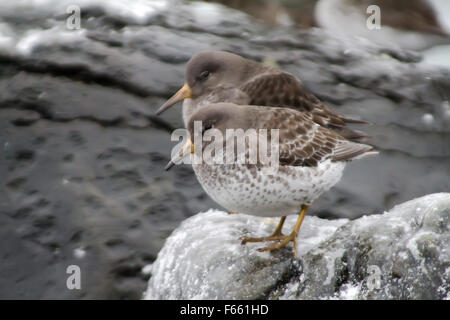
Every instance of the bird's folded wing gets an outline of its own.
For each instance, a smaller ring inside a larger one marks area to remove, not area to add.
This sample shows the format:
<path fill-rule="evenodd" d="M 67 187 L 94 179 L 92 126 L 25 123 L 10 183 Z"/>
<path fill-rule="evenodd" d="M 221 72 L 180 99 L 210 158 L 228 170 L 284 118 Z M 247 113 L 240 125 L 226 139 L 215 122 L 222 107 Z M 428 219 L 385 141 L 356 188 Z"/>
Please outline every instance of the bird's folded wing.
<path fill-rule="evenodd" d="M 316 167 L 320 162 L 330 159 L 333 161 L 347 161 L 362 155 L 373 151 L 373 147 L 367 145 L 346 140 L 343 137 L 329 129 L 322 127 L 313 122 L 311 114 L 305 113 L 286 114 L 285 120 L 280 116 L 278 120 L 279 136 L 279 162 L 281 165 L 304 166 Z"/>
<path fill-rule="evenodd" d="M 293 76 L 284 72 L 268 72 L 257 76 L 244 83 L 240 88 L 244 92 L 249 96 L 249 104 L 253 105 L 257 105 L 277 107 L 289 107 L 301 111 L 311 111 L 321 102 L 316 98 L 307 92 L 300 82 Z"/>
<path fill-rule="evenodd" d="M 248 95 L 248 104 L 253 105 L 276 107 L 284 107 L 303 112 L 311 112 L 314 122 L 322 126 L 333 129 L 339 129 L 345 127 L 347 123 L 366 123 L 366 122 L 345 117 L 335 112 L 327 107 L 317 98 L 313 94 L 309 93 L 297 79 L 289 73 L 281 72 L 277 73 L 273 72 L 269 72 L 255 77 L 243 84 L 240 88 L 244 93 Z M 353 131 L 349 129 L 342 132 L 344 136 L 348 133 L 348 139 L 360 140 L 362 134 L 357 134 Z"/>

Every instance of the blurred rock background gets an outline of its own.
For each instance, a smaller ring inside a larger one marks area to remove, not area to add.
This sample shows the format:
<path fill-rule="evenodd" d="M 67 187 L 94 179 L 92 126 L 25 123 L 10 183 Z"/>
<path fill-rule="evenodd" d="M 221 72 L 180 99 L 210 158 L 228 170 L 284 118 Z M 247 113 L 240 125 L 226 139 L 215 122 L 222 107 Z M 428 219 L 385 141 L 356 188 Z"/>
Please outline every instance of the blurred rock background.
<path fill-rule="evenodd" d="M 317 0 L 257 0 L 253 1 L 237 0 L 206 0 L 205 2 L 219 3 L 232 8 L 242 11 L 259 20 L 265 23 L 276 26 L 295 26 L 303 28 L 309 28 L 317 25 L 314 18 L 314 10 Z"/>
<path fill-rule="evenodd" d="M 242 12 L 219 4 L 181 1 L 107 0 L 62 1 L 56 0 L 19 0 L 0 4 L 0 298 L 107 299 L 140 299 L 148 281 L 141 268 L 153 261 L 169 234 L 187 217 L 216 206 L 200 188 L 190 167 L 182 166 L 163 172 L 175 142 L 170 141 L 171 130 L 182 127 L 180 108 L 174 108 L 159 118 L 153 113 L 183 82 L 184 67 L 187 60 L 201 49 L 228 50 L 255 60 L 269 59 L 301 79 L 306 87 L 338 112 L 370 121 L 372 125 L 358 127 L 373 137 L 372 142 L 380 151 L 380 156 L 350 164 L 340 184 L 312 206 L 311 214 L 329 218 L 343 217 L 354 218 L 387 210 L 400 203 L 426 194 L 450 190 L 450 70 L 428 64 L 420 53 L 387 46 L 380 46 L 363 39 L 341 38 L 319 29 L 302 30 L 298 27 L 256 20 Z M 72 264 L 80 265 L 82 275 L 82 290 L 68 290 L 66 268 Z M 81 28 L 72 30 L 67 27 L 68 5 L 78 4 L 81 10 Z"/>

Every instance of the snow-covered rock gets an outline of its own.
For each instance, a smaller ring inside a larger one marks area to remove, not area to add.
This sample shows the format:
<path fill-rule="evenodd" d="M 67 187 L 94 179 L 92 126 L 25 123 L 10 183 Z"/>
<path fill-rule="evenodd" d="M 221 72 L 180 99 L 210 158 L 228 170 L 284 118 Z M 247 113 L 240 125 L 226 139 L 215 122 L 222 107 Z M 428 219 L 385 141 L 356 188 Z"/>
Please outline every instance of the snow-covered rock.
<path fill-rule="evenodd" d="M 247 235 L 260 236 L 268 234 L 276 227 L 277 219 L 260 218 L 241 214 L 230 215 L 226 213 L 212 210 L 198 214 L 184 221 L 167 240 L 156 261 L 151 267 L 151 276 L 145 298 L 150 299 L 357 299 L 450 299 L 450 193 L 436 193 L 412 200 L 397 206 L 381 215 L 365 216 L 352 221 L 346 219 L 328 220 L 310 216 L 306 217 L 298 238 L 298 259 L 293 258 L 291 246 L 271 253 L 259 253 L 256 249 L 264 244 L 253 244 L 241 245 L 239 238 Z M 293 227 L 296 217 L 291 215 L 285 222 L 285 234 Z"/>
<path fill-rule="evenodd" d="M 369 141 L 381 154 L 349 165 L 339 184 L 315 203 L 311 213 L 326 217 L 358 218 L 363 214 L 372 214 L 421 195 L 450 190 L 450 106 L 449 101 L 450 69 L 431 65 L 426 55 L 394 48 L 382 47 L 363 39 L 345 39 L 319 29 L 304 30 L 262 24 L 241 12 L 217 4 L 184 0 L 0 0 L 0 243 L 8 243 L 0 247 L 0 299 L 140 299 L 148 281 L 146 265 L 153 262 L 168 236 L 184 219 L 215 205 L 200 186 L 190 166 L 179 166 L 168 172 L 163 170 L 177 141 L 170 142 L 171 131 L 184 126 L 178 107 L 155 118 L 154 111 L 183 84 L 186 61 L 201 50 L 227 50 L 256 61 L 271 61 L 303 81 L 305 87 L 338 113 L 373 123 L 354 127 L 374 138 Z M 78 264 L 82 271 L 82 290 L 66 290 L 67 265 Z M 80 6 L 80 29 L 76 28 L 74 6 Z M 226 215 L 227 223 L 239 218 Z M 443 59 L 449 57 L 442 50 L 439 55 Z M 356 290 L 348 287 L 348 297 Z M 272 231 L 270 225 L 260 233 Z"/>

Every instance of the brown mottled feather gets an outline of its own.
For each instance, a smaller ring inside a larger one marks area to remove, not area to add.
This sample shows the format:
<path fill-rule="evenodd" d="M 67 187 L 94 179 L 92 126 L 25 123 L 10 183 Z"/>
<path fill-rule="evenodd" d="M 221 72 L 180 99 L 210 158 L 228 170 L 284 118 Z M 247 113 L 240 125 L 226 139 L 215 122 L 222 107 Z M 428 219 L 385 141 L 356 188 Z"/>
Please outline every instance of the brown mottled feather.
<path fill-rule="evenodd" d="M 226 129 L 233 129 L 251 130 L 267 129 L 268 141 L 272 141 L 272 129 L 278 129 L 279 155 L 279 164 L 289 166 L 306 166 L 315 167 L 321 162 L 329 159 L 333 161 L 346 161 L 375 150 L 371 146 L 350 141 L 334 131 L 319 125 L 313 121 L 313 114 L 309 112 L 302 112 L 287 108 L 247 105 L 238 105 L 224 102 L 209 105 L 200 109 L 190 117 L 187 127 L 191 136 L 194 136 L 194 121 L 201 121 L 206 125 L 211 124 L 210 126 L 221 131 L 223 136 L 227 136 Z M 244 150 L 246 158 L 250 155 L 249 141 L 246 140 L 247 145 Z"/>
<path fill-rule="evenodd" d="M 298 112 L 289 109 L 275 108 L 263 108 L 259 112 L 267 114 L 266 121 L 261 122 L 261 128 L 272 129 L 280 129 L 280 156 L 279 160 L 281 165 L 304 166 L 310 166 L 315 167 L 320 162 L 330 159 L 333 161 L 347 161 L 366 153 L 373 151 L 373 147 L 363 144 L 350 141 L 333 131 L 319 125 L 314 122 L 314 115 L 310 112 Z"/>
<path fill-rule="evenodd" d="M 251 79 L 243 84 L 240 88 L 248 97 L 248 105 L 255 105 L 290 108 L 302 112 L 310 112 L 313 121 L 322 126 L 334 130 L 350 140 L 359 141 L 367 137 L 362 133 L 346 128 L 346 123 L 367 123 L 363 121 L 347 118 L 333 111 L 327 107 L 317 98 L 306 90 L 301 83 L 293 76 L 288 73 L 276 70 L 270 70 L 273 72 L 264 73 Z"/>

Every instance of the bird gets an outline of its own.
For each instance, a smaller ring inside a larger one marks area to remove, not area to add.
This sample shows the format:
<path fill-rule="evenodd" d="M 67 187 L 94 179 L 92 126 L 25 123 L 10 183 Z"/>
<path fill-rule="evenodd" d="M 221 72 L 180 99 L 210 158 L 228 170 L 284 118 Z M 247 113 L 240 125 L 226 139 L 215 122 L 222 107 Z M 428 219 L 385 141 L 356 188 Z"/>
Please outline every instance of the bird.
<path fill-rule="evenodd" d="M 366 121 L 350 118 L 339 114 L 329 108 L 321 101 L 304 87 L 301 81 L 291 74 L 278 68 L 247 59 L 233 53 L 222 51 L 203 51 L 193 56 L 187 63 L 185 75 L 185 84 L 155 112 L 158 116 L 177 103 L 183 101 L 182 115 L 185 127 L 190 116 L 198 109 L 213 103 L 228 102 L 239 105 L 256 105 L 274 107 L 284 107 L 311 114 L 314 122 L 335 131 L 344 137 L 353 141 L 363 141 L 369 137 L 358 131 L 348 128 L 347 123 L 367 123 Z"/>
<path fill-rule="evenodd" d="M 257 250 L 262 251 L 270 251 L 281 248 L 293 241 L 294 256 L 297 251 L 297 236 L 304 218 L 311 204 L 321 195 L 339 182 L 347 162 L 376 152 L 373 147 L 366 144 L 350 141 L 331 129 L 315 123 L 313 110 L 304 112 L 287 108 L 247 105 L 243 106 L 227 102 L 219 102 L 206 105 L 194 111 L 187 122 L 189 137 L 183 149 L 185 152 L 175 153 L 167 168 L 189 154 L 192 158 L 199 157 L 200 162 L 192 160 L 193 169 L 205 192 L 215 201 L 228 210 L 256 216 L 269 217 L 281 217 L 277 227 L 271 235 L 262 237 L 242 237 L 241 243 L 274 241 L 274 244 Z M 236 148 L 234 142 L 235 136 L 227 134 L 227 130 L 240 130 L 244 133 L 263 130 L 267 133 L 266 144 L 279 146 L 275 149 L 269 148 L 272 162 L 263 161 L 260 151 L 263 147 L 261 140 L 257 141 L 256 147 L 249 142 L 250 138 L 241 140 L 245 148 Z M 286 215 L 299 213 L 298 219 L 291 233 L 284 235 L 282 230 Z M 215 150 L 209 153 L 221 161 L 210 162 L 205 155 L 207 150 Z M 258 153 L 256 161 L 251 162 L 251 151 Z M 235 153 L 230 156 L 231 161 L 227 161 L 226 154 L 231 150 Z M 274 135 L 279 138 L 273 140 Z"/>
<path fill-rule="evenodd" d="M 430 0 L 318 0 L 314 10 L 314 19 L 317 26 L 331 31 L 334 35 L 363 37 L 381 46 L 392 46 L 412 50 L 421 51 L 437 45 L 450 44 L 450 35 L 444 24 L 437 7 Z M 369 28 L 367 23 L 373 23 L 372 17 L 376 12 L 374 7 L 379 9 L 379 28 Z"/>

